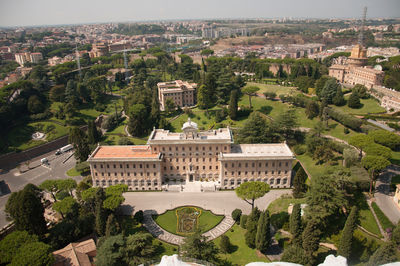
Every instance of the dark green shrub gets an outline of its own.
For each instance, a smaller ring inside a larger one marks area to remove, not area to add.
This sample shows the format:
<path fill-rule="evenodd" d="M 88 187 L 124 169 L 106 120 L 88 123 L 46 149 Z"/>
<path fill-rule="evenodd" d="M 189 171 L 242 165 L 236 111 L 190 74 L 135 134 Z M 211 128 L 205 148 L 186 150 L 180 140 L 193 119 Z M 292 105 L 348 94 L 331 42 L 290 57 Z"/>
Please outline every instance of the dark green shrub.
<path fill-rule="evenodd" d="M 240 209 L 236 209 L 232 211 L 232 217 L 234 221 L 238 224 L 240 223 L 240 219 L 242 214 L 242 211 Z"/>

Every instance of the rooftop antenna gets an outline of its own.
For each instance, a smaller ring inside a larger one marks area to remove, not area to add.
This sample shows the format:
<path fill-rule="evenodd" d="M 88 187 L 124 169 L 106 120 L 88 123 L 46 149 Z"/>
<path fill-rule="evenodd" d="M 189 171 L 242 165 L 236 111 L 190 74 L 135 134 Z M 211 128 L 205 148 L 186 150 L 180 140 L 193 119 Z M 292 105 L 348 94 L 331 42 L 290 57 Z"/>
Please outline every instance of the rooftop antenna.
<path fill-rule="evenodd" d="M 79 73 L 79 74 L 80 79 L 82 75 L 81 71 L 80 58 L 79 53 L 77 47 L 77 43 L 76 46 L 76 60 Z"/>
<path fill-rule="evenodd" d="M 129 79 L 128 70 L 128 62 L 127 60 L 126 49 L 124 45 L 123 57 L 124 55 L 124 59 L 125 75 L 125 80 L 128 84 Z"/>
<path fill-rule="evenodd" d="M 363 46 L 364 32 L 365 23 L 366 21 L 367 7 L 364 7 L 363 10 L 361 25 L 361 27 L 359 31 L 359 35 L 358 38 L 359 36 L 358 43 L 362 46 Z"/>

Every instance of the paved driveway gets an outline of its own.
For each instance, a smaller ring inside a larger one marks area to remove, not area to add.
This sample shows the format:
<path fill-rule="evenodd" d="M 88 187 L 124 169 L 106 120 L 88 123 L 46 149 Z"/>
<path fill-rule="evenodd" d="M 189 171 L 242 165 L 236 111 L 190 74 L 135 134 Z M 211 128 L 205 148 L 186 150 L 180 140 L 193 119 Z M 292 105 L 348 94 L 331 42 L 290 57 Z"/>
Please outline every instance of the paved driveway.
<path fill-rule="evenodd" d="M 396 206 L 393 200 L 393 193 L 390 193 L 390 187 L 391 177 L 400 174 L 400 167 L 389 167 L 388 170 L 381 174 L 378 179 L 376 183 L 376 191 L 375 193 L 376 203 L 389 219 L 395 224 L 400 220 L 400 208 Z"/>
<path fill-rule="evenodd" d="M 134 211 L 141 210 L 153 210 L 158 213 L 162 213 L 169 209 L 184 205 L 192 205 L 201 207 L 212 211 L 217 214 L 229 214 L 236 208 L 242 209 L 243 213 L 249 214 L 251 210 L 251 205 L 240 199 L 236 195 L 234 191 L 221 191 L 217 192 L 128 192 L 124 194 L 125 199 L 123 210 L 125 214 L 130 214 Z M 277 190 L 272 190 L 263 197 L 255 201 L 255 205 L 262 210 L 266 209 L 270 203 L 281 196 L 281 195 L 291 193 L 291 189 L 281 189 Z"/>
<path fill-rule="evenodd" d="M 13 169 L 8 172 L 0 174 L 0 179 L 4 181 L 6 187 L 12 192 L 22 189 L 26 184 L 31 183 L 38 185 L 47 179 L 58 179 L 71 178 L 66 175 L 66 171 L 74 167 L 76 162 L 75 158 L 73 156 L 66 161 L 65 161 L 72 153 L 70 152 L 57 156 L 52 152 L 33 159 L 29 165 L 32 169 L 20 174 L 18 169 Z M 10 195 L 11 194 L 7 194 L 0 197 L 0 228 L 9 223 L 6 219 L 4 211 L 6 203 Z M 49 159 L 49 166 L 40 166 L 40 159 L 45 157 Z M 80 177 L 73 178 L 78 182 L 83 178 Z M 27 169 L 26 165 L 22 164 L 21 169 Z"/>

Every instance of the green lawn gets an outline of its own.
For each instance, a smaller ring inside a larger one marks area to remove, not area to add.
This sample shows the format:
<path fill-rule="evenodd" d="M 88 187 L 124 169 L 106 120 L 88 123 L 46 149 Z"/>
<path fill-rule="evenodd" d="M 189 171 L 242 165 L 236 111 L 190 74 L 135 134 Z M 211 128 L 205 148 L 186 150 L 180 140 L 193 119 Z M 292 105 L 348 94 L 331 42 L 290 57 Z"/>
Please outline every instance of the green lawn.
<path fill-rule="evenodd" d="M 219 254 L 220 257 L 233 265 L 245 265 L 251 262 L 269 262 L 268 258 L 264 257 L 258 257 L 256 250 L 248 247 L 245 243 L 245 234 L 246 230 L 235 224 L 229 231 L 224 234 L 228 236 L 232 245 L 232 252 L 227 254 Z M 220 237 L 216 239 L 215 238 L 214 242 L 219 248 Z M 225 264 L 230 265 L 229 263 Z"/>
<path fill-rule="evenodd" d="M 358 109 L 354 109 L 349 107 L 346 105 L 339 107 L 335 106 L 335 108 L 339 109 L 347 113 L 351 114 L 362 115 L 375 113 L 379 113 L 386 112 L 384 108 L 380 106 L 378 101 L 373 98 L 368 98 L 370 99 L 360 99 L 360 101 L 362 105 L 362 107 Z M 346 102 L 351 94 L 346 94 L 345 96 Z"/>
<path fill-rule="evenodd" d="M 174 234 L 180 234 L 177 231 L 177 222 L 176 209 L 172 209 L 174 210 L 169 210 L 162 214 L 154 217 L 155 222 L 161 227 L 167 231 Z M 218 215 L 213 214 L 209 211 L 196 207 L 196 208 L 201 209 L 201 213 L 199 217 L 199 225 L 198 225 L 202 232 L 206 232 L 208 231 L 217 225 L 223 220 L 224 216 Z"/>
<path fill-rule="evenodd" d="M 359 210 L 359 223 L 363 228 L 372 233 L 381 237 L 381 234 L 377 223 L 366 201 L 365 196 L 361 193 L 357 193 L 359 194 L 355 194 L 355 200 L 354 204 L 356 204 Z"/>
<path fill-rule="evenodd" d="M 215 124 L 214 117 L 210 116 L 210 118 L 206 118 L 205 111 L 201 110 L 194 110 L 193 112 L 194 116 L 190 120 L 198 124 L 198 128 L 202 130 L 207 130 L 209 129 Z M 173 129 L 172 131 L 177 132 L 181 132 L 182 125 L 188 120 L 188 115 L 183 113 L 180 117 L 171 122 L 171 125 Z"/>
<path fill-rule="evenodd" d="M 246 87 L 251 86 L 256 86 L 260 88 L 261 89 L 257 92 L 259 93 L 270 92 L 275 92 L 277 95 L 277 97 L 282 94 L 293 94 L 298 93 L 297 89 L 293 87 L 289 87 L 278 85 L 265 84 L 252 82 L 247 82 L 247 83 Z"/>
<path fill-rule="evenodd" d="M 392 230 L 396 227 L 395 226 L 387 217 L 382 211 L 379 207 L 375 202 L 371 202 L 373 203 L 371 204 L 378 219 L 383 229 L 385 230 L 389 228 L 391 228 Z"/>
<path fill-rule="evenodd" d="M 288 208 L 291 203 L 294 204 L 300 203 L 301 204 L 306 202 L 306 200 L 307 199 L 303 198 L 296 199 L 292 197 L 280 197 L 272 202 L 268 207 L 270 214 L 284 212 L 288 212 Z"/>
<path fill-rule="evenodd" d="M 28 123 L 27 125 L 23 125 L 15 127 L 9 132 L 7 138 L 11 149 L 15 148 L 19 150 L 25 150 L 45 143 L 56 139 L 60 137 L 68 134 L 68 128 L 60 125 L 56 123 L 52 122 L 44 121 L 46 122 L 38 122 Z M 46 134 L 45 140 L 32 140 L 30 136 L 37 131 L 42 132 Z"/>
<path fill-rule="evenodd" d="M 77 171 L 75 167 L 74 167 L 70 169 L 66 172 L 67 175 L 73 177 L 82 175 L 81 174 L 81 173 Z"/>

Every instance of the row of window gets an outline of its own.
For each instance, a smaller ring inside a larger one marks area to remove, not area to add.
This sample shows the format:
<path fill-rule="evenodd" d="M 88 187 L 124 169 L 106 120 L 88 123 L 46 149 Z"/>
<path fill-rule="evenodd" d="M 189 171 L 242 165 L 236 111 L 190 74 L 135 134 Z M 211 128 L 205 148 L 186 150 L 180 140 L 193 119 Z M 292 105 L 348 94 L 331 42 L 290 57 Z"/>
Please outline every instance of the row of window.
<path fill-rule="evenodd" d="M 134 177 L 139 176 L 151 176 L 151 173 L 145 173 L 141 172 L 139 173 L 133 172 L 133 174 L 132 174 Z M 111 173 L 106 173 L 102 172 L 101 175 L 102 177 L 106 176 L 110 177 L 111 175 Z M 125 174 L 127 175 L 126 176 L 130 177 L 131 175 L 131 173 L 129 172 Z M 115 171 L 113 176 L 117 176 L 119 174 L 116 172 Z M 99 173 L 97 172 L 95 172 L 95 176 L 99 176 Z M 123 171 L 122 173 L 121 171 L 120 176 L 122 176 L 123 178 L 124 174 Z M 153 176 L 157 176 L 157 173 L 155 172 L 154 171 Z"/>
<path fill-rule="evenodd" d="M 139 168 L 141 169 L 145 167 L 146 168 L 151 168 L 151 164 L 132 164 L 132 168 Z M 106 163 L 105 168 L 109 169 L 110 168 L 110 164 L 107 164 Z M 118 168 L 117 167 L 117 164 L 113 164 L 112 167 L 114 169 Z M 131 167 L 129 166 L 131 165 L 127 164 L 124 166 L 128 169 Z M 119 168 L 121 169 L 123 168 L 123 164 L 119 164 Z M 156 164 L 152 164 L 152 168 L 156 168 Z M 100 167 L 101 169 L 104 168 L 103 164 L 100 164 Z M 97 167 L 97 166 L 95 163 L 94 166 L 95 170 Z"/>
<path fill-rule="evenodd" d="M 186 157 L 187 155 L 190 156 L 199 156 L 202 154 L 198 152 L 193 153 L 189 152 L 188 154 L 184 153 L 184 152 L 180 154 L 180 153 L 176 152 L 178 153 L 175 153 L 175 156 L 179 156 Z M 203 152 L 202 155 L 204 156 L 208 155 L 212 156 L 213 154 L 213 152 L 207 152 L 209 153 Z M 171 157 L 174 156 L 174 153 L 170 152 L 168 153 L 162 153 L 166 155 L 167 155 Z M 218 156 L 219 153 L 217 152 L 215 152 L 215 156 Z"/>
<path fill-rule="evenodd" d="M 244 175 L 247 175 L 251 173 L 251 175 L 254 175 L 255 173 L 255 171 L 247 172 L 249 171 L 244 171 Z M 288 172 L 286 169 L 283 173 L 280 169 L 279 171 L 278 169 L 277 173 L 279 176 L 282 172 L 283 174 L 284 172 L 285 176 Z M 232 171 L 231 174 L 231 176 L 235 176 L 235 174 L 236 172 Z M 273 169 L 271 172 L 271 175 L 274 175 L 275 173 L 275 172 Z M 239 176 L 241 175 L 241 171 L 237 171 L 237 174 Z M 228 176 L 228 172 L 226 170 L 225 172 L 225 176 Z M 264 171 L 264 174 L 267 175 L 268 173 L 268 171 Z M 261 171 L 258 171 L 258 175 L 261 175 Z"/>
<path fill-rule="evenodd" d="M 273 178 L 269 179 L 265 179 L 263 180 L 259 179 L 256 181 L 262 181 L 269 184 L 274 185 L 272 184 L 278 185 L 283 184 L 281 185 L 286 185 L 288 180 L 286 179 L 288 178 L 282 178 L 284 179 L 278 178 L 275 179 Z M 228 180 L 229 179 L 224 179 L 223 184 L 224 185 L 228 185 L 228 182 L 230 185 L 234 185 L 236 180 L 236 184 L 239 185 L 243 182 L 242 181 L 241 179 L 232 179 Z M 244 178 L 243 183 L 251 181 L 250 182 L 255 181 L 253 180 L 249 180 L 245 179 Z"/>
<path fill-rule="evenodd" d="M 119 184 L 125 184 L 129 186 L 152 186 L 158 186 L 158 180 L 152 180 L 154 181 L 148 180 L 127 180 L 129 181 L 121 180 L 96 180 L 96 185 L 98 186 L 102 185 L 103 186 L 109 185 L 108 186 Z"/>
<path fill-rule="evenodd" d="M 184 163 L 186 162 L 186 158 L 175 158 L 175 162 L 180 162 Z M 213 160 L 213 158 L 208 158 L 208 162 L 212 162 Z M 188 158 L 188 162 L 192 162 L 192 158 Z M 199 158 L 195 158 L 195 162 L 199 162 Z M 173 161 L 173 158 L 171 158 L 167 159 L 171 162 Z M 205 162 L 206 160 L 206 158 L 202 158 L 202 162 Z M 217 162 L 218 162 L 218 158 L 214 158 L 214 161 Z"/>
<path fill-rule="evenodd" d="M 254 161 L 252 164 L 251 162 L 251 167 L 255 167 L 256 163 Z M 268 167 L 269 165 L 269 164 L 267 161 L 265 164 L 265 167 Z M 248 165 L 250 164 L 246 163 L 245 162 L 244 167 L 248 167 Z M 262 163 L 258 163 L 258 167 L 262 167 Z M 280 167 L 282 166 L 282 162 L 279 162 L 278 165 Z M 272 162 L 272 167 L 275 167 L 275 162 Z M 240 163 L 238 163 L 237 166 L 240 167 L 243 165 Z M 228 163 L 225 163 L 225 168 L 229 167 L 228 166 Z M 231 166 L 234 167 L 235 167 L 235 163 L 232 163 Z M 287 163 L 286 161 L 285 166 L 288 167 L 288 162 Z"/>
<path fill-rule="evenodd" d="M 219 151 L 219 146 L 208 146 L 208 148 L 207 150 L 205 146 L 202 146 L 202 151 L 207 151 L 205 150 L 211 151 L 216 150 L 214 151 Z M 185 147 L 184 146 L 180 147 L 179 146 L 175 146 L 175 151 L 185 151 Z M 199 146 L 196 146 L 194 150 L 197 151 L 199 151 Z M 166 147 L 162 147 L 161 149 L 162 151 L 166 151 Z M 168 151 L 172 151 L 173 149 L 172 147 L 168 147 Z M 192 151 L 192 147 L 189 146 L 188 149 L 188 151 Z M 227 149 L 227 146 L 224 146 L 224 151 L 228 150 Z M 157 147 L 154 147 L 154 151 L 157 151 Z M 212 148 L 215 147 L 214 149 Z"/>
<path fill-rule="evenodd" d="M 213 168 L 216 170 L 218 170 L 218 166 L 217 164 L 214 168 L 211 164 L 208 168 L 208 170 L 213 170 Z M 179 166 L 175 166 L 175 168 L 175 169 L 174 168 L 172 165 L 171 167 L 170 165 L 169 170 L 175 170 L 179 170 L 180 168 Z M 200 169 L 199 166 L 192 166 L 192 170 L 193 169 L 199 170 Z M 204 164 L 202 167 L 202 170 L 206 170 L 206 166 Z M 182 170 L 186 170 L 186 166 L 182 166 Z M 167 168 L 165 165 L 164 168 L 165 172 L 167 169 Z"/>

